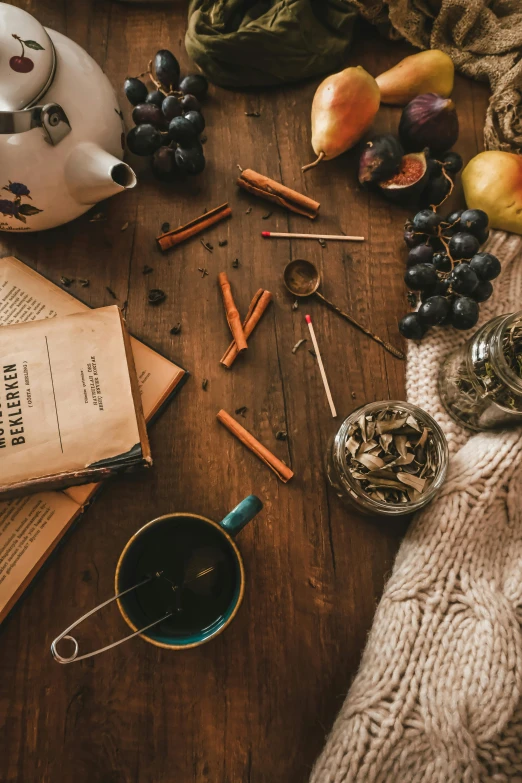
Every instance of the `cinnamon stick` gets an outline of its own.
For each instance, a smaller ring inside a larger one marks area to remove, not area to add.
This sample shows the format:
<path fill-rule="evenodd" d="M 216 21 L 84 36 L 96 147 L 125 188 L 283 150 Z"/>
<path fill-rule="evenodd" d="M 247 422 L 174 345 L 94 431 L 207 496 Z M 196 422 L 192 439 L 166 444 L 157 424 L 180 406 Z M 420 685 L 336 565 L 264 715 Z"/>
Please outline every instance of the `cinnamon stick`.
<path fill-rule="evenodd" d="M 218 412 L 217 417 L 218 421 L 222 424 L 261 460 L 273 470 L 281 481 L 285 483 L 289 481 L 294 475 L 293 471 L 274 455 L 243 427 L 225 411 L 223 409 Z"/>
<path fill-rule="evenodd" d="M 261 288 L 256 293 L 251 302 L 246 316 L 243 322 L 243 327 L 245 338 L 248 339 L 268 306 L 272 299 L 272 293 Z M 229 370 L 239 354 L 235 341 L 233 340 L 228 347 L 220 362 L 223 365 Z"/>
<path fill-rule="evenodd" d="M 226 317 L 238 351 L 241 352 L 247 349 L 247 343 L 241 322 L 239 313 L 235 304 L 226 272 L 221 272 L 218 277 L 226 313 Z"/>
<path fill-rule="evenodd" d="M 300 214 L 312 219 L 316 218 L 320 207 L 320 203 L 269 178 L 250 169 L 244 169 L 237 181 L 238 186 L 262 198 L 284 207 L 298 214 Z"/>
<path fill-rule="evenodd" d="M 196 218 L 188 223 L 175 229 L 159 235 L 156 239 L 161 250 L 165 251 L 177 245 L 195 235 L 204 231 L 213 225 L 231 216 L 232 211 L 227 202 L 217 207 Z"/>

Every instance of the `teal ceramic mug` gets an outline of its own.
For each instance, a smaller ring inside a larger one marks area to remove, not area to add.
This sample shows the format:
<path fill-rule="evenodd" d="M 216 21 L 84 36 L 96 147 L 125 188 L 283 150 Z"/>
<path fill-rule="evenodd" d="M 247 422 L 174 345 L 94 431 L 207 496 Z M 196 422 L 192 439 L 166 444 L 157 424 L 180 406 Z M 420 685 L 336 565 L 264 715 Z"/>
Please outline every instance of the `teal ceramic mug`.
<path fill-rule="evenodd" d="M 115 596 L 84 615 L 55 639 L 51 646 L 52 655 L 59 663 L 69 663 L 96 655 L 138 635 L 151 644 L 171 650 L 187 649 L 205 643 L 219 634 L 232 622 L 242 602 L 245 586 L 245 573 L 242 559 L 234 538 L 263 507 L 257 496 L 249 495 L 218 523 L 200 515 L 185 513 L 171 513 L 150 521 L 132 536 L 119 557 L 115 575 Z M 77 640 L 68 633 L 85 619 L 114 600 L 133 633 L 98 650 L 80 656 Z M 65 639 L 74 646 L 69 656 L 59 654 L 57 644 Z"/>

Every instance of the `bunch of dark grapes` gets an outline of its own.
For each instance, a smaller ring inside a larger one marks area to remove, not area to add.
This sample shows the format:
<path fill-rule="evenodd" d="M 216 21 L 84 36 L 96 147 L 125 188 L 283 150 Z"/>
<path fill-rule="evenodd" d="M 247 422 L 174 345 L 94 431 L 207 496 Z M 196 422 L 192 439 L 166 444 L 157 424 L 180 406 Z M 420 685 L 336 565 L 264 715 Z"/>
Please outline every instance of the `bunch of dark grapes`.
<path fill-rule="evenodd" d="M 499 260 L 490 253 L 480 252 L 480 248 L 488 238 L 488 215 L 480 209 L 470 209 L 453 212 L 444 219 L 437 213 L 437 203 L 418 212 L 406 225 L 404 236 L 405 243 L 409 248 L 405 281 L 409 289 L 419 293 L 421 302 L 418 310 L 403 317 L 399 324 L 400 334 L 409 339 L 421 339 L 430 327 L 436 325 L 450 325 L 460 330 L 472 329 L 479 319 L 479 304 L 487 300 L 493 293 L 492 280 L 499 275 L 501 268 Z"/>
<path fill-rule="evenodd" d="M 145 83 L 139 77 L 128 77 L 124 83 L 124 91 L 130 103 L 134 106 L 132 117 L 135 125 L 127 135 L 127 146 L 132 153 L 142 156 L 151 156 L 152 171 L 157 178 L 163 181 L 173 181 L 179 174 L 196 175 L 202 172 L 206 164 L 200 136 L 206 125 L 201 109 L 201 102 L 208 92 L 208 80 L 201 74 L 189 74 L 180 81 L 180 66 L 174 55 L 164 48 L 156 53 L 153 66 L 152 60 L 146 74 L 155 87 L 150 92 Z"/>

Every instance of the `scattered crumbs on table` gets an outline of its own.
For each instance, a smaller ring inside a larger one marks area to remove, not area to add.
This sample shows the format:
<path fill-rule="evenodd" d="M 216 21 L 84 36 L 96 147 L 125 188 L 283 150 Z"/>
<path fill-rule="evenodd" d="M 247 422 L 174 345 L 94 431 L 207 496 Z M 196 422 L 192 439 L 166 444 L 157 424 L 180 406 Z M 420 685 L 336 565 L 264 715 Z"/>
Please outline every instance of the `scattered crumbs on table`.
<path fill-rule="evenodd" d="M 292 305 L 292 310 L 294 311 L 298 309 L 299 304 L 299 300 L 297 298 Z"/>
<path fill-rule="evenodd" d="M 261 217 L 263 218 L 261 219 L 265 220 L 271 217 L 273 213 L 274 212 L 270 211 Z"/>
<path fill-rule="evenodd" d="M 302 345 L 307 342 L 307 338 L 302 338 L 295 344 L 292 350 L 292 354 L 295 354 Z"/>
<path fill-rule="evenodd" d="M 207 390 L 209 381 L 207 380 L 209 379 L 204 378 L 202 381 L 202 388 L 205 392 Z"/>
<path fill-rule="evenodd" d="M 104 221 L 107 219 L 106 215 L 102 212 L 98 212 L 94 214 L 89 218 L 89 222 L 99 222 Z"/>
<path fill-rule="evenodd" d="M 199 139 L 201 144 L 205 144 L 207 142 L 208 138 L 204 133 L 203 135 L 201 135 Z"/>
<path fill-rule="evenodd" d="M 243 169 L 239 163 L 236 164 L 237 168 L 241 171 L 239 172 L 243 172 Z"/>
<path fill-rule="evenodd" d="M 237 415 L 241 415 L 244 419 L 246 417 L 246 413 L 248 409 L 246 406 L 241 406 L 235 410 L 235 414 Z"/>
<path fill-rule="evenodd" d="M 107 291 L 113 299 L 118 299 L 118 298 L 115 292 L 108 286 L 106 286 L 106 289 Z"/>
<path fill-rule="evenodd" d="M 218 242 L 218 246 L 221 247 L 223 247 L 227 245 L 228 244 L 228 240 L 224 239 L 226 240 L 221 240 Z"/>
<path fill-rule="evenodd" d="M 212 253 L 213 251 L 213 246 L 211 243 L 207 242 L 203 239 L 200 239 L 200 242 L 202 245 L 208 252 Z"/>
<path fill-rule="evenodd" d="M 287 439 L 287 432 L 283 430 L 279 430 L 281 431 L 276 432 L 275 436 L 276 440 L 282 441 L 286 441 Z"/>
<path fill-rule="evenodd" d="M 61 275 L 60 280 L 61 284 L 66 287 L 70 287 L 74 280 L 75 279 L 71 278 Z"/>
<path fill-rule="evenodd" d="M 318 241 L 322 248 L 326 248 L 326 242 L 323 238 L 319 238 Z"/>
<path fill-rule="evenodd" d="M 148 294 L 148 300 L 149 304 L 154 305 L 160 304 L 166 299 L 166 295 L 164 291 L 160 289 L 151 289 Z"/>
<path fill-rule="evenodd" d="M 78 278 L 78 283 L 79 283 L 81 287 L 88 287 L 90 284 L 90 280 L 88 279 L 84 279 L 80 278 L 79 280 Z"/>
<path fill-rule="evenodd" d="M 170 330 L 170 334 L 172 335 L 176 335 L 180 334 L 182 327 L 181 323 L 179 321 L 177 324 L 173 326 Z"/>
<path fill-rule="evenodd" d="M 356 394 L 353 390 L 351 393 L 351 397 L 354 401 L 356 398 Z"/>
<path fill-rule="evenodd" d="M 127 230 L 129 226 L 129 222 L 125 222 L 122 226 L 120 230 L 122 231 L 122 232 Z"/>
<path fill-rule="evenodd" d="M 252 111 L 250 112 L 245 112 L 245 116 L 248 117 L 253 117 L 257 118 L 261 116 L 261 113 L 258 111 Z"/>
<path fill-rule="evenodd" d="M 316 354 L 314 349 L 308 349 L 308 351 L 313 358 L 317 358 L 317 354 Z"/>
<path fill-rule="evenodd" d="M 209 274 L 207 269 L 205 268 L 198 268 L 198 270 L 201 274 L 202 279 L 203 278 Z"/>
<path fill-rule="evenodd" d="M 236 258 L 232 263 L 232 267 L 236 269 L 239 268 L 240 264 L 240 262 L 238 258 Z"/>
<path fill-rule="evenodd" d="M 245 212 L 245 214 L 249 215 L 252 211 L 252 207 L 250 206 Z"/>
<path fill-rule="evenodd" d="M 153 272 L 153 268 L 152 267 L 148 265 L 144 265 L 142 270 L 142 274 L 147 275 Z"/>
<path fill-rule="evenodd" d="M 170 223 L 168 222 L 164 222 L 161 227 L 161 233 L 165 233 L 169 231 L 170 229 Z"/>

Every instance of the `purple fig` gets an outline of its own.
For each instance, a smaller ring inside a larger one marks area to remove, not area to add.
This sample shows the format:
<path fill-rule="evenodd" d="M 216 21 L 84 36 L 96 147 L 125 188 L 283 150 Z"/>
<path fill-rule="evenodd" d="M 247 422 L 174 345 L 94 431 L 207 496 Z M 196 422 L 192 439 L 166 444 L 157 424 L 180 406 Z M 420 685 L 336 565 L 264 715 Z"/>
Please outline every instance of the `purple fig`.
<path fill-rule="evenodd" d="M 361 185 L 369 185 L 389 179 L 400 170 L 402 159 L 404 153 L 398 139 L 394 136 L 390 134 L 384 134 L 373 138 L 367 141 L 359 162 L 359 173 L 358 178 Z"/>
<path fill-rule="evenodd" d="M 451 99 L 442 97 L 433 93 L 428 93 L 418 96 L 408 103 L 402 113 L 399 125 L 399 135 L 404 148 L 409 152 L 416 152 L 428 147 L 433 154 L 443 152 L 451 148 L 457 140 L 459 132 L 459 123 L 454 103 Z"/>

